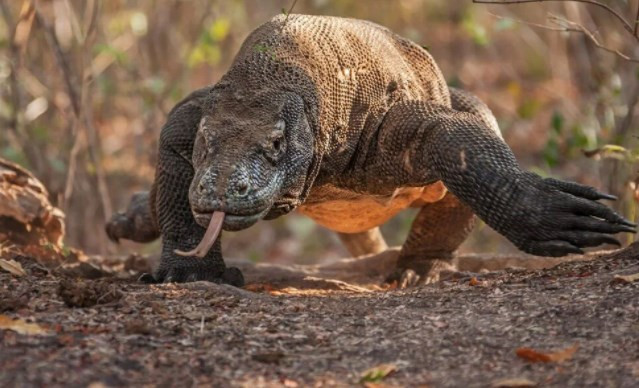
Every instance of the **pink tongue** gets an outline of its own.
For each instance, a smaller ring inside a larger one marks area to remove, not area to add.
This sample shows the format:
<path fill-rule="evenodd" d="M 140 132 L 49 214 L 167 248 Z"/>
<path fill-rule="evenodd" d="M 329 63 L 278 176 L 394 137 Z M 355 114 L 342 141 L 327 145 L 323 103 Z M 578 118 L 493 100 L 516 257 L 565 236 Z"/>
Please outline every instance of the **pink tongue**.
<path fill-rule="evenodd" d="M 215 242 L 222 228 L 225 213 L 217 211 L 213 213 L 210 221 L 204 236 L 198 245 L 193 250 L 186 252 L 177 249 L 174 251 L 177 255 L 184 256 L 195 256 L 201 258 L 205 257 Z"/>

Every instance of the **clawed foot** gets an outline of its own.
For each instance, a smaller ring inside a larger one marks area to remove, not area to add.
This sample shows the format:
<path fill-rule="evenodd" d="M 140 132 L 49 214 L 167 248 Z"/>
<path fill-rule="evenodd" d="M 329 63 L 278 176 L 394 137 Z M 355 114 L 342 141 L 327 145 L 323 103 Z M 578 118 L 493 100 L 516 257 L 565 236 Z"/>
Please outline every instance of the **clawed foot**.
<path fill-rule="evenodd" d="M 238 268 L 234 267 L 225 268 L 221 274 L 219 270 L 212 271 L 205 268 L 197 268 L 181 266 L 173 266 L 168 269 L 160 268 L 155 275 L 145 273 L 139 277 L 139 282 L 150 284 L 165 283 L 180 283 L 200 281 L 208 281 L 220 284 L 228 284 L 236 287 L 240 287 L 244 286 L 244 280 L 242 272 Z"/>
<path fill-rule="evenodd" d="M 497 223 L 493 226 L 523 251 L 540 256 L 562 256 L 573 253 L 583 254 L 583 248 L 592 247 L 603 244 L 622 245 L 611 235 L 622 232 L 635 233 L 637 225 L 625 219 L 603 204 L 598 202 L 600 199 L 613 200 L 617 198 L 599 192 L 591 187 L 572 182 L 567 182 L 549 178 L 543 179 L 533 173 L 525 173 L 515 188 L 518 200 L 508 207 L 509 219 L 503 218 L 504 222 L 500 225 L 499 216 L 490 215 Z"/>
<path fill-rule="evenodd" d="M 436 283 L 438 281 L 452 278 L 459 274 L 454 265 L 452 259 L 432 259 L 420 261 L 419 265 L 412 265 L 411 268 L 397 268 L 386 280 L 387 283 L 392 284 L 396 282 L 398 288 L 402 289 Z"/>

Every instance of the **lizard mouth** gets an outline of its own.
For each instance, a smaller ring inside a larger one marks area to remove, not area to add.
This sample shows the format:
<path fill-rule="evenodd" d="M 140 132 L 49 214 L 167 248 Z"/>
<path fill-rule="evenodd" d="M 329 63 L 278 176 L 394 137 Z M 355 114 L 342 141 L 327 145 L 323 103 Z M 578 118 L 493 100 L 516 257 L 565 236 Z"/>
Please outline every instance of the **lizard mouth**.
<path fill-rule="evenodd" d="M 267 209 L 256 213 L 245 215 L 241 215 L 228 213 L 224 213 L 224 217 L 222 223 L 222 229 L 229 231 L 237 231 L 245 229 L 253 225 L 258 221 L 265 216 L 269 209 Z M 216 213 L 220 213 L 219 211 L 207 212 L 202 212 L 194 211 L 194 217 L 197 223 L 205 227 L 209 226 L 212 218 Z"/>
<path fill-rule="evenodd" d="M 196 247 L 189 251 L 175 250 L 176 254 L 182 256 L 195 256 L 200 258 L 204 258 L 213 246 L 219 235 L 222 229 L 229 230 L 239 230 L 247 228 L 254 224 L 268 212 L 268 208 L 264 211 L 250 215 L 241 215 L 226 214 L 220 211 L 215 211 L 210 213 L 204 212 L 194 212 L 194 217 L 197 223 L 201 225 L 207 225 L 205 233 L 201 241 Z"/>

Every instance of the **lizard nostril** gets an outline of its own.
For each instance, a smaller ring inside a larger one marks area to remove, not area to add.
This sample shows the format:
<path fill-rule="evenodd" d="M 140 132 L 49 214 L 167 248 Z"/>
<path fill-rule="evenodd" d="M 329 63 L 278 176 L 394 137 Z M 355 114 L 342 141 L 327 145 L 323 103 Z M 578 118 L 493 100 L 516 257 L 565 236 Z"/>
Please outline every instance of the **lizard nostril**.
<path fill-rule="evenodd" d="M 198 192 L 201 194 L 203 194 L 205 190 L 205 187 L 203 183 L 199 183 L 198 188 Z"/>

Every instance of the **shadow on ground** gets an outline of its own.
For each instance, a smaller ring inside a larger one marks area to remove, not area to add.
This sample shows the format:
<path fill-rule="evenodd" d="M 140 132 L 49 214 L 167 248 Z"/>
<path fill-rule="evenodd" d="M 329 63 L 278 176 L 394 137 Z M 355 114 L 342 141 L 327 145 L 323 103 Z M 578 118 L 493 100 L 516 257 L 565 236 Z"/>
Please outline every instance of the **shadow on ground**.
<path fill-rule="evenodd" d="M 242 289 L 202 282 L 180 285 L 141 285 L 133 280 L 138 273 L 149 269 L 149 262 L 143 258 L 111 259 L 81 258 L 54 265 L 15 252 L 15 258 L 27 275 L 19 276 L 0 271 L 0 386 L 46 385 L 115 386 L 138 384 L 165 385 L 261 386 L 426 386 L 430 387 L 487 386 L 633 386 L 639 378 L 639 282 L 624 276 L 639 273 L 639 243 L 624 250 L 562 260 L 521 257 L 462 256 L 459 269 L 480 273 L 473 277 L 459 277 L 417 289 L 399 290 L 380 287 L 381 280 L 392 270 L 397 251 L 392 249 L 380 255 L 313 266 L 282 266 L 233 261 L 244 270 L 249 285 Z M 522 348 L 531 348 L 546 354 L 571 348 L 564 360 L 538 358 L 539 363 L 526 358 Z M 507 266 L 525 268 L 497 271 Z"/>

